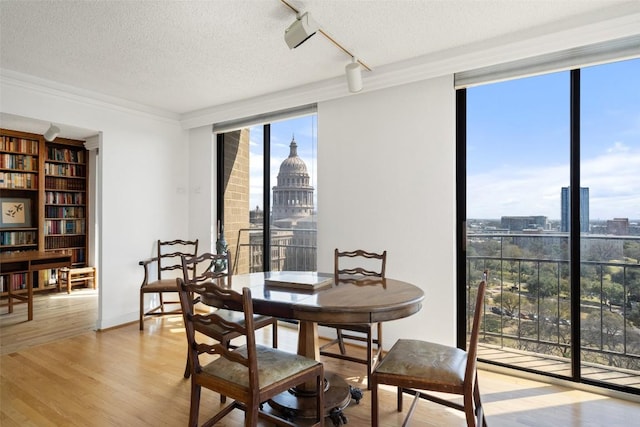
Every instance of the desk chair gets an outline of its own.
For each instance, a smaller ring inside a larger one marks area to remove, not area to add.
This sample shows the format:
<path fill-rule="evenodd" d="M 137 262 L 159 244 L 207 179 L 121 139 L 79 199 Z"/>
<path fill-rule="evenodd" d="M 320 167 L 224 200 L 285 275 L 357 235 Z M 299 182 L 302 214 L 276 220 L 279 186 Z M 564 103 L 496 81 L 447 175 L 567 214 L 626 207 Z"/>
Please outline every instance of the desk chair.
<path fill-rule="evenodd" d="M 177 295 L 174 295 L 175 300 L 171 301 L 164 301 L 163 294 L 168 293 L 177 294 L 177 289 L 175 281 L 177 274 L 172 274 L 172 270 L 176 270 L 176 273 L 181 273 L 182 267 L 181 260 L 182 256 L 196 256 L 198 248 L 198 239 L 193 241 L 183 240 L 163 241 L 157 240 L 157 256 L 146 260 L 140 261 L 139 265 L 143 266 L 144 270 L 144 276 L 143 281 L 140 287 L 140 305 L 139 326 L 140 330 L 144 330 L 144 320 L 145 316 L 157 316 L 179 314 L 182 312 L 178 309 L 167 311 L 165 309 L 165 305 L 172 304 L 178 304 Z M 146 294 L 159 294 L 159 305 L 145 311 L 144 300 Z M 157 279 L 150 282 L 150 270 L 154 264 L 157 269 Z"/>
<path fill-rule="evenodd" d="M 326 324 L 320 324 L 320 326 L 335 328 L 337 337 L 333 340 L 320 347 L 320 354 L 326 356 L 363 364 L 367 365 L 367 389 L 371 388 L 371 380 L 370 375 L 376 362 L 380 360 L 382 351 L 382 323 L 376 323 L 377 334 L 375 338 L 373 332 L 374 324 L 365 324 L 344 325 Z M 342 275 L 385 278 L 386 260 L 386 251 L 380 254 L 362 250 L 348 251 L 341 251 L 334 249 L 334 276 L 336 285 L 339 286 L 338 277 Z M 353 340 L 366 343 L 367 349 L 367 357 L 363 358 L 347 354 L 344 343 L 345 339 Z M 364 264 L 369 260 L 374 260 L 373 264 L 378 264 L 379 268 L 375 270 L 366 269 L 360 265 L 355 267 L 347 266 L 343 263 L 347 257 L 355 260 L 350 264 Z M 339 348 L 339 353 L 327 349 L 337 344 Z"/>
<path fill-rule="evenodd" d="M 189 426 L 198 426 L 201 389 L 204 387 L 235 400 L 203 424 L 209 426 L 214 425 L 235 408 L 245 411 L 245 426 L 257 426 L 259 416 L 265 418 L 279 426 L 291 426 L 295 424 L 261 410 L 262 403 L 279 394 L 304 383 L 315 385 L 316 415 L 313 426 L 324 426 L 324 371 L 321 363 L 312 359 L 268 347 L 257 345 L 255 339 L 253 306 L 250 289 L 245 287 L 240 294 L 232 290 L 223 288 L 210 281 L 199 283 L 186 284 L 182 278 L 177 278 L 177 282 L 187 337 L 191 384 Z M 246 337 L 246 344 L 236 349 L 230 349 L 221 343 L 211 344 L 200 340 L 195 330 L 212 325 Z M 194 311 L 194 297 L 206 296 L 208 300 L 215 299 L 223 308 L 244 312 L 244 323 L 228 322 L 215 311 L 207 314 L 199 314 Z M 221 356 L 203 365 L 201 359 L 202 354 L 217 355 Z"/>
<path fill-rule="evenodd" d="M 377 427 L 379 422 L 378 405 L 378 384 L 397 386 L 397 410 L 401 413 L 403 393 L 413 394 L 415 397 L 403 424 L 406 426 L 420 397 L 465 412 L 468 427 L 487 426 L 479 393 L 477 374 L 477 351 L 480 321 L 482 313 L 486 284 L 483 280 L 478 287 L 469 346 L 467 351 L 444 345 L 416 340 L 401 339 L 396 342 L 375 369 L 372 375 L 372 404 L 371 411 L 372 427 Z M 425 392 L 425 391 L 463 395 L 463 404 L 459 404 Z"/>
<path fill-rule="evenodd" d="M 205 253 L 199 256 L 182 258 L 183 280 L 189 285 L 201 283 L 207 281 L 212 281 L 225 288 L 230 289 L 232 282 L 232 267 L 229 253 L 221 254 Z M 209 325 L 198 323 L 194 325 L 196 331 L 216 340 L 227 349 L 236 347 L 231 345 L 231 340 L 242 335 L 239 331 L 213 324 Z M 253 315 L 253 329 L 260 329 L 270 325 L 272 329 L 272 347 L 277 349 L 277 318 L 259 315 Z M 242 312 L 221 308 L 217 310 L 217 314 L 226 321 L 232 323 L 244 324 L 244 316 Z M 188 357 L 185 369 L 184 377 L 189 379 L 190 373 Z M 221 395 L 221 401 L 225 403 L 225 397 Z M 196 298 L 195 303 L 200 302 Z"/>

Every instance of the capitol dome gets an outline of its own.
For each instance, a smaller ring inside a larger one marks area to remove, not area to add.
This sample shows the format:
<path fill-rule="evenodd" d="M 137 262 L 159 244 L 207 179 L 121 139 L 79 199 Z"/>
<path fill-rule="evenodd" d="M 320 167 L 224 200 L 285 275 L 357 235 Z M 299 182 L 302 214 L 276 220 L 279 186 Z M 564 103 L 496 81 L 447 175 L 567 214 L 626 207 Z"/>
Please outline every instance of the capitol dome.
<path fill-rule="evenodd" d="M 277 185 L 273 187 L 273 207 L 272 214 L 274 220 L 286 218 L 299 218 L 312 215 L 314 207 L 313 204 L 313 194 L 314 190 L 310 183 L 310 177 L 305 162 L 297 155 L 297 144 L 294 137 L 291 139 L 289 156 L 281 163 L 277 179 Z"/>
<path fill-rule="evenodd" d="M 297 144 L 293 138 L 290 147 L 290 153 L 288 157 L 281 163 L 279 171 L 279 175 L 294 174 L 308 174 L 306 165 L 304 161 L 297 155 Z"/>

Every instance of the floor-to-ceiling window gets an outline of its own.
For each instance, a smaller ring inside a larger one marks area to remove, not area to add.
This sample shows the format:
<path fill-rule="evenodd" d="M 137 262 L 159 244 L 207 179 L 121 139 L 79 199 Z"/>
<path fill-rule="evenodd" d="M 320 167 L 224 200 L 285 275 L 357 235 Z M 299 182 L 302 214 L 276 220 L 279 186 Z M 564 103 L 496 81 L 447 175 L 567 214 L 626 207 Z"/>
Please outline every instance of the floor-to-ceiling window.
<path fill-rule="evenodd" d="M 640 376 L 640 59 L 581 68 L 580 74 L 580 186 L 586 188 L 588 229 L 580 235 L 581 260 L 580 271 L 580 369 L 582 376 L 613 383 L 623 380 L 630 386 L 640 390 L 640 379 L 630 380 L 619 374 L 629 371 Z"/>
<path fill-rule="evenodd" d="M 316 271 L 317 193 L 315 186 L 317 174 L 316 156 L 317 142 L 317 117 L 315 113 L 311 113 L 244 126 L 234 130 L 228 130 L 218 135 L 219 170 L 224 172 L 218 175 L 218 217 L 223 219 L 224 237 L 231 255 L 235 273 L 285 270 Z"/>
<path fill-rule="evenodd" d="M 488 277 L 480 358 L 489 362 L 634 392 L 640 392 L 640 59 L 630 60 L 467 87 L 458 91 L 459 147 L 459 191 L 466 195 L 465 204 L 458 210 L 464 212 L 464 260 L 459 262 L 462 288 Z"/>

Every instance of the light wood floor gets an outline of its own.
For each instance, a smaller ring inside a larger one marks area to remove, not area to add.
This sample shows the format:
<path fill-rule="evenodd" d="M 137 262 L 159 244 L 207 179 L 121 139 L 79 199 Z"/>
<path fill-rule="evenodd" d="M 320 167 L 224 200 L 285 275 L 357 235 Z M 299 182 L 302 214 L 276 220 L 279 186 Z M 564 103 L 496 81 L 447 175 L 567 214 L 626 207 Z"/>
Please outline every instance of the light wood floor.
<path fill-rule="evenodd" d="M 83 324 L 95 325 L 96 310 L 78 311 L 70 316 L 56 306 L 84 300 L 81 306 L 92 307 L 86 290 L 74 290 L 77 299 L 49 298 L 38 298 L 33 322 L 19 321 L 19 312 L 27 306 L 17 307 L 14 315 L 0 314 L 0 322 L 2 355 L 0 359 L 0 425 L 5 426 L 184 426 L 187 421 L 189 406 L 189 382 L 182 377 L 185 360 L 185 343 L 181 318 L 177 316 L 147 320 L 145 332 L 140 332 L 136 323 L 101 332 L 87 331 Z M 495 373 L 480 371 L 479 378 L 488 424 L 493 427 L 531 426 L 540 427 L 631 426 L 640 419 L 640 405 L 623 400 Z M 461 413 L 422 400 L 418 405 L 411 426 L 465 426 Z M 366 388 L 363 366 L 332 359 L 323 359 L 327 369 L 340 373 L 354 385 Z M 400 426 L 404 415 L 395 412 L 395 390 L 383 388 L 380 394 L 382 427 Z M 352 404 L 344 411 L 349 421 L 347 426 L 370 426 L 370 393 L 366 392 L 360 404 Z M 201 417 L 210 415 L 220 407 L 218 394 L 203 391 Z M 280 326 L 280 348 L 292 351 L 296 349 L 296 332 L 286 326 Z M 225 426 L 242 426 L 242 413 L 234 410 L 220 425 Z M 268 330 L 258 332 L 258 339 L 268 343 L 271 335 Z M 74 336 L 66 336 L 61 330 L 76 329 Z M 405 409 L 409 404 L 409 397 L 405 397 Z"/>

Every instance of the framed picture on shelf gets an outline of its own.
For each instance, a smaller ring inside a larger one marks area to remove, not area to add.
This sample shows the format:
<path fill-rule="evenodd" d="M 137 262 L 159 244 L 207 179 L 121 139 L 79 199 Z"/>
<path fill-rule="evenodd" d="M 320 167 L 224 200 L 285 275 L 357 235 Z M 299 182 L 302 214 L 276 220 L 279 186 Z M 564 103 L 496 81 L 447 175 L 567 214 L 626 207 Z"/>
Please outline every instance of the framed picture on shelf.
<path fill-rule="evenodd" d="M 10 228 L 31 227 L 31 200 L 27 198 L 0 198 L 0 206 L 1 210 L 0 221 L 0 228 Z"/>

